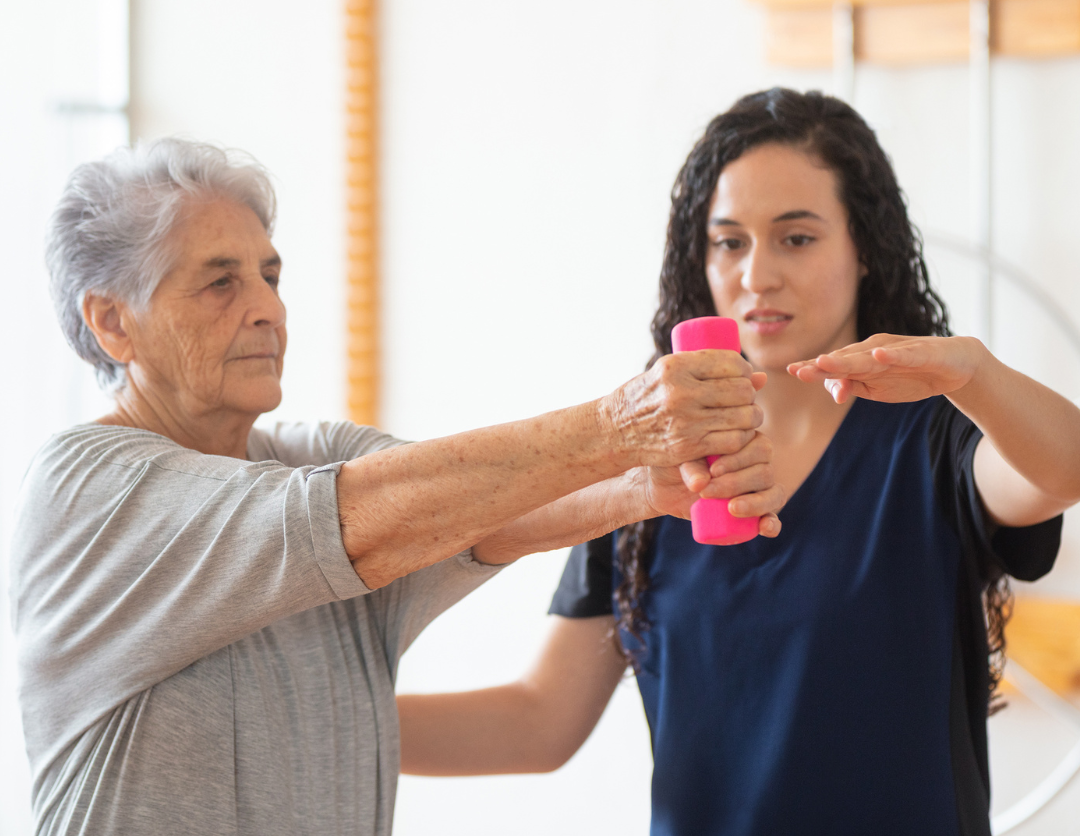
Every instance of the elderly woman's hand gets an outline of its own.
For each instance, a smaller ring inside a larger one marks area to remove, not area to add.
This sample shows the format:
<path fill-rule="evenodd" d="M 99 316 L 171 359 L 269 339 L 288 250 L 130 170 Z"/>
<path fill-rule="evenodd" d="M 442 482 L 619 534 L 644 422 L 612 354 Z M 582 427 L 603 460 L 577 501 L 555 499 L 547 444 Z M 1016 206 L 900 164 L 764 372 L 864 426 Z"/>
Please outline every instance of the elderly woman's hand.
<path fill-rule="evenodd" d="M 755 381 L 750 364 L 735 351 L 708 350 L 669 355 L 660 358 L 649 370 L 628 382 L 600 402 L 601 415 L 609 422 L 614 447 L 628 457 L 632 465 L 676 466 L 712 455 L 734 454 L 754 440 L 756 428 L 762 423 L 763 415 L 754 398 L 761 381 Z"/>
<path fill-rule="evenodd" d="M 703 351 L 663 357 L 649 370 L 598 401 L 522 421 L 401 447 L 345 463 L 338 478 L 338 497 L 344 545 L 359 575 L 373 588 L 474 544 L 474 555 L 487 562 L 505 562 L 519 556 L 578 542 L 657 513 L 640 490 L 627 490 L 627 472 L 642 466 L 679 467 L 711 455 L 735 455 L 753 441 L 763 416 L 753 402 L 757 384 L 749 364 L 735 352 Z M 743 490 L 763 486 L 762 473 L 751 469 L 735 480 Z M 771 494 L 752 501 L 770 511 L 778 504 Z M 699 490 L 723 490 L 722 482 L 712 489 L 706 482 Z"/>

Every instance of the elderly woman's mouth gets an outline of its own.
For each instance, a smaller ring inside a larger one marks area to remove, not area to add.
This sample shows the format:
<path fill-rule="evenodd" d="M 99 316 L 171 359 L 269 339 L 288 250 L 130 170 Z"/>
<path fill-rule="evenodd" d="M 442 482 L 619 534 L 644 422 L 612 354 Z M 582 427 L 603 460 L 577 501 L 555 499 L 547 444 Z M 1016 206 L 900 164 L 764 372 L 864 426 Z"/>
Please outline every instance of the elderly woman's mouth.
<path fill-rule="evenodd" d="M 227 359 L 227 361 L 236 360 L 261 360 L 265 359 L 274 360 L 278 359 L 278 350 L 271 350 L 269 351 L 263 351 L 249 352 L 232 357 Z"/>

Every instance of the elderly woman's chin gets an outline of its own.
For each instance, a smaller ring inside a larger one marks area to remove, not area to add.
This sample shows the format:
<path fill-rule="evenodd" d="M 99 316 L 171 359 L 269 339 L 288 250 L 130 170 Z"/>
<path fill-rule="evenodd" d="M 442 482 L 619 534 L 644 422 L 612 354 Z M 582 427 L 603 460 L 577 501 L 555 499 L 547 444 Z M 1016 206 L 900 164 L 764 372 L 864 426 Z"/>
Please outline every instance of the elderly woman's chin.
<path fill-rule="evenodd" d="M 227 409 L 246 414 L 270 412 L 281 403 L 282 393 L 280 382 L 280 371 L 273 371 L 264 371 L 258 374 L 245 369 L 243 374 L 229 374 L 225 378 L 222 395 L 223 406 Z"/>

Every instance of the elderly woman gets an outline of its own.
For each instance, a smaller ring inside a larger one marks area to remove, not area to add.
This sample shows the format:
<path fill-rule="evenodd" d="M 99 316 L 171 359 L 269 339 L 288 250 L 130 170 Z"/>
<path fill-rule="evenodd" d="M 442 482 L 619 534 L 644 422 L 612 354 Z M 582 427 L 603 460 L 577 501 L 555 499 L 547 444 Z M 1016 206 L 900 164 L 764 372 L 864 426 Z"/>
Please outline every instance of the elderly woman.
<path fill-rule="evenodd" d="M 54 297 L 65 336 L 116 397 L 112 414 L 52 437 L 36 457 L 25 479 L 13 550 L 12 591 L 22 684 L 21 695 L 38 833 L 389 834 L 399 761 L 398 723 L 392 686 L 399 656 L 429 621 L 517 556 L 595 537 L 626 523 L 663 513 L 685 514 L 696 495 L 744 496 L 744 515 L 762 515 L 761 534 L 776 536 L 781 490 L 772 485 L 768 444 L 754 431 L 762 416 L 752 400 L 761 381 L 733 351 L 672 356 L 602 399 L 524 421 L 406 446 L 377 430 L 343 423 L 252 429 L 257 416 L 276 407 L 286 341 L 285 310 L 277 290 L 283 263 L 271 243 L 275 199 L 263 169 L 210 146 L 167 140 L 76 169 L 54 217 L 47 250 Z M 701 457 L 737 452 L 744 469 L 713 480 Z"/>

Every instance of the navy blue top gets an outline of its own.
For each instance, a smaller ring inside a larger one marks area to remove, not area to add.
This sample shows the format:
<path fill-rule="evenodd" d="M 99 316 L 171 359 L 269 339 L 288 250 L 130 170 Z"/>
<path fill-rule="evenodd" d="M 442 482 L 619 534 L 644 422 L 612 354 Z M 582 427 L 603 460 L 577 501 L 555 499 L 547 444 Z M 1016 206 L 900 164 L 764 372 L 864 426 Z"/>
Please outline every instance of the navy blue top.
<path fill-rule="evenodd" d="M 979 594 L 993 567 L 1030 579 L 1048 570 L 1057 552 L 1061 518 L 1027 529 L 1012 529 L 1000 544 L 973 487 L 972 458 L 981 433 L 943 397 L 899 406 L 857 400 L 816 467 L 783 509 L 781 536 L 728 547 L 702 546 L 692 539 L 689 522 L 669 517 L 660 519 L 649 560 L 650 587 L 641 600 L 649 625 L 640 648 L 624 633 L 623 644 L 639 653 L 638 681 L 654 743 L 653 836 L 704 834 L 989 834 L 985 739 L 987 652 Z M 611 570 L 611 537 L 599 547 L 575 549 L 551 610 L 570 617 L 610 613 L 619 572 Z"/>

